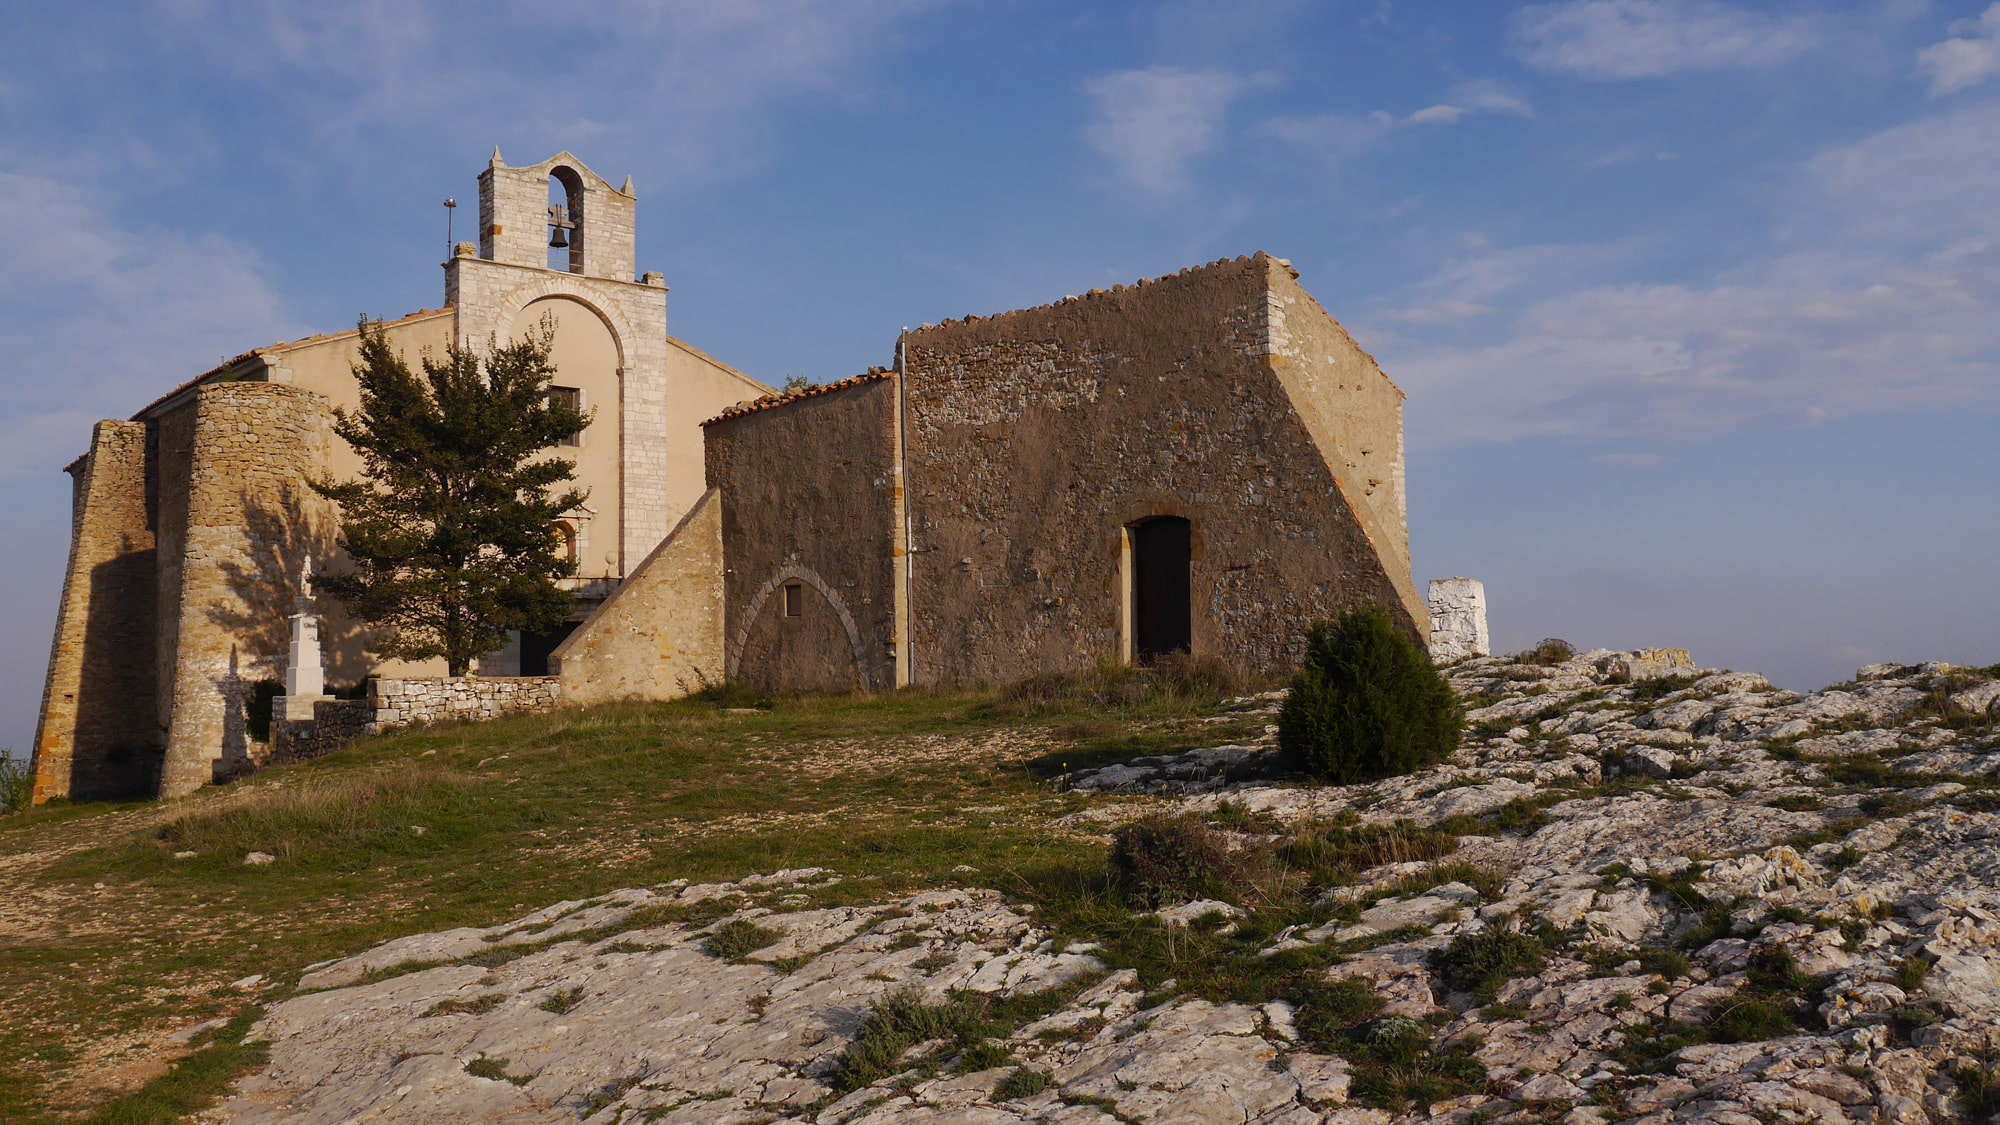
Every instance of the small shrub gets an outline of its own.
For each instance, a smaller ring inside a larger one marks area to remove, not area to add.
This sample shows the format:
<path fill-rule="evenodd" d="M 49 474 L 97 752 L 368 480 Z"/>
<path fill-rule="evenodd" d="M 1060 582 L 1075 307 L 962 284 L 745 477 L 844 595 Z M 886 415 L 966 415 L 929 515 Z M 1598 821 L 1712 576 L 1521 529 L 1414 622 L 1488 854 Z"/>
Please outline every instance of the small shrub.
<path fill-rule="evenodd" d="M 489 993 L 472 1000 L 449 999 L 438 1002 L 422 1014 L 422 1018 L 461 1014 L 483 1014 L 496 1008 L 507 999 L 503 993 Z"/>
<path fill-rule="evenodd" d="M 1537 974 L 1546 965 L 1551 948 L 1559 943 L 1559 936 L 1544 923 L 1533 932 L 1492 925 L 1473 933 L 1457 935 L 1449 946 L 1430 955 L 1430 967 L 1437 972 L 1449 991 L 1471 993 L 1480 1004 L 1490 1003 L 1502 986 L 1510 980 Z"/>
<path fill-rule="evenodd" d="M 716 928 L 703 945 L 711 955 L 730 961 L 740 961 L 750 953 L 772 945 L 782 938 L 783 934 L 757 925 L 745 919 L 735 919 Z"/>
<path fill-rule="evenodd" d="M 1136 901 L 1150 908 L 1206 898 L 1235 898 L 1248 877 L 1254 858 L 1249 853 L 1231 850 L 1227 837 L 1194 818 L 1153 814 L 1117 831 L 1109 863 L 1114 877 Z"/>
<path fill-rule="evenodd" d="M 1906 994 L 1913 995 L 1922 989 L 1929 972 L 1934 962 L 1925 956 L 1918 954 L 1905 958 L 1896 968 L 1894 975 L 1894 984 Z"/>
<path fill-rule="evenodd" d="M 1516 655 L 1515 659 L 1518 663 L 1542 666 L 1551 666 L 1563 663 L 1573 658 L 1577 654 L 1574 646 L 1568 642 L 1559 638 L 1544 638 L 1532 648 Z"/>
<path fill-rule="evenodd" d="M 29 760 L 11 757 L 11 751 L 0 747 L 0 815 L 19 811 L 28 807 L 32 800 L 34 781 L 34 776 Z"/>
<path fill-rule="evenodd" d="M 994 1094 L 995 1100 L 1004 1101 L 1025 1098 L 1049 1089 L 1054 1083 L 1052 1077 L 1048 1072 L 1022 1067 L 1012 1072 L 997 1085 Z"/>
<path fill-rule="evenodd" d="M 1336 1050 L 1351 1032 L 1375 1018 L 1386 1003 L 1372 991 L 1366 980 L 1347 978 L 1334 982 L 1314 981 L 1298 986 L 1289 997 L 1295 1005 L 1294 1023 L 1302 1042 L 1321 1050 Z"/>
<path fill-rule="evenodd" d="M 568 1013 L 580 1004 L 586 998 L 586 990 L 579 986 L 567 990 L 554 993 L 542 1001 L 538 1006 L 541 1010 L 560 1015 Z"/>
<path fill-rule="evenodd" d="M 1383 608 L 1368 606 L 1342 616 L 1336 623 L 1317 622 L 1309 631 L 1307 658 L 1279 715 L 1279 747 L 1289 759 L 1312 776 L 1337 784 L 1349 784 L 1403 774 L 1444 760 L 1460 746 L 1465 715 L 1449 685 L 1416 643 L 1400 631 Z"/>
<path fill-rule="evenodd" d="M 466 1073 L 476 1077 L 494 1080 L 503 1080 L 518 1086 L 525 1085 L 532 1081 L 532 1076 L 524 1075 L 513 1075 L 508 1072 L 509 1060 L 503 1057 L 489 1057 L 483 1056 L 467 1063 L 463 1068 Z"/>
<path fill-rule="evenodd" d="M 1691 969 L 1691 964 L 1688 958 L 1678 950 L 1659 947 L 1645 947 L 1638 952 L 1637 957 L 1641 964 L 1642 971 L 1671 980 L 1687 976 Z"/>
<path fill-rule="evenodd" d="M 888 992 L 862 1020 L 856 1036 L 838 1061 L 833 1083 L 836 1093 L 844 1094 L 866 1086 L 892 1073 L 903 1053 L 915 1044 L 928 1040 L 968 1037 L 976 1030 L 983 1014 L 976 999 L 956 998 L 935 1004 L 927 1002 L 919 989 L 909 988 Z"/>
<path fill-rule="evenodd" d="M 1398 1016 L 1382 1019 L 1369 1028 L 1362 1038 L 1371 1056 L 1387 1065 L 1407 1067 L 1416 1062 L 1431 1045 L 1431 1033 L 1427 1026 L 1413 1019 Z"/>
<path fill-rule="evenodd" d="M 1788 1034 L 1798 1029 L 1798 1024 L 1784 1004 L 1773 998 L 1753 997 L 1739 1000 L 1718 1012 L 1708 1023 L 1708 1029 L 1714 1041 L 1726 1043 L 1754 1042 Z"/>
<path fill-rule="evenodd" d="M 1015 1061 L 1012 1050 L 1004 1044 L 983 1039 L 965 1050 L 954 1063 L 953 1070 L 958 1073 L 972 1073 L 1004 1066 Z"/>

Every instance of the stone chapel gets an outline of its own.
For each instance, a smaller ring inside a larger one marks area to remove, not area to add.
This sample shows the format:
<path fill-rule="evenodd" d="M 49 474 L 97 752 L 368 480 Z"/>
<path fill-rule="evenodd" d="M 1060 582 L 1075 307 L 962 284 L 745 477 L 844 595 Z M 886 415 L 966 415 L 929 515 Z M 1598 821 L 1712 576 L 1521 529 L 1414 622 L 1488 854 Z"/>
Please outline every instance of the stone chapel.
<path fill-rule="evenodd" d="M 927 325 L 897 337 L 890 365 L 784 396 L 668 335 L 662 275 L 635 274 L 632 183 L 615 188 L 566 153 L 528 168 L 507 168 L 497 152 L 479 179 L 479 243 L 455 246 L 441 309 L 416 312 L 384 326 L 406 358 L 519 333 L 553 316 L 557 390 L 597 413 L 565 449 L 590 497 L 560 528 L 575 564 L 573 622 L 554 636 L 520 638 L 478 665 L 479 677 L 529 678 L 553 706 L 678 697 L 729 679 L 776 691 L 874 690 L 991 682 L 1187 651 L 1270 672 L 1296 664 L 1310 622 L 1371 602 L 1422 641 L 1431 623 L 1409 567 L 1400 390 L 1299 284 L 1289 262 L 1260 253 L 1018 311 Z M 367 685 L 368 730 L 410 719 L 390 697 L 445 670 L 375 659 L 355 622 L 309 595 L 309 573 L 340 565 L 336 515 L 305 481 L 355 473 L 359 460 L 330 429 L 331 408 L 357 404 L 354 331 L 254 349 L 169 391 L 125 421 L 101 421 L 75 463 L 73 540 L 35 747 L 36 799 L 183 794 L 261 762 L 250 718 L 278 683 L 318 686 L 320 669 L 287 667 L 316 632 L 329 686 Z"/>

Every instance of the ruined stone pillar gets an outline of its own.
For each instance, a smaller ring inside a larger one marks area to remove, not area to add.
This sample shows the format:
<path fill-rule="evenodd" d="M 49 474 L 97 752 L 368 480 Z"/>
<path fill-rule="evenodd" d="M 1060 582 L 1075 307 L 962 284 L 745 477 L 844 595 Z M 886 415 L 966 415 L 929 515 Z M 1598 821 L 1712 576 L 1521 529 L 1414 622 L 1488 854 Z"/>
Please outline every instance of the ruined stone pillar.
<path fill-rule="evenodd" d="M 1483 584 L 1475 579 L 1455 577 L 1430 581 L 1428 598 L 1431 627 L 1430 650 L 1434 662 L 1447 663 L 1473 656 L 1491 655 L 1486 616 L 1486 605 Z"/>

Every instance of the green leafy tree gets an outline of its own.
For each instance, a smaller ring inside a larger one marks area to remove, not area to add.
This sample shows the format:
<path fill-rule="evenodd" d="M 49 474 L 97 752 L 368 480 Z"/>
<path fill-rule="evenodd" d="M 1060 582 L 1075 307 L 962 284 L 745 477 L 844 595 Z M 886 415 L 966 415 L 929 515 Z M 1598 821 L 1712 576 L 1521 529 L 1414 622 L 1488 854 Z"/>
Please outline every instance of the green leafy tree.
<path fill-rule="evenodd" d="M 1442 761 L 1458 748 L 1464 727 L 1464 712 L 1447 682 L 1420 647 L 1395 624 L 1385 609 L 1372 605 L 1344 614 L 1337 622 L 1318 622 L 1308 632 L 1308 652 L 1279 716 L 1279 746 L 1284 753 L 1313 776 L 1341 785 L 1402 774 Z"/>
<path fill-rule="evenodd" d="M 340 599 L 356 619 L 376 628 L 369 648 L 378 655 L 408 659 L 445 658 L 451 676 L 463 676 L 474 658 L 502 646 L 509 630 L 548 632 L 569 614 L 572 599 L 555 582 L 573 572 L 556 521 L 583 503 L 586 492 L 570 486 L 576 464 L 543 452 L 588 424 L 590 415 L 550 396 L 552 320 L 516 343 L 494 344 L 483 358 L 455 345 L 442 358 L 425 354 L 420 378 L 391 347 L 381 327 L 362 318 L 360 359 L 352 366 L 361 390 L 358 411 L 336 410 L 335 431 L 357 451 L 365 467 L 360 480 L 314 482 L 314 489 L 341 505 L 341 539 L 353 570 L 319 578 L 317 588 Z"/>

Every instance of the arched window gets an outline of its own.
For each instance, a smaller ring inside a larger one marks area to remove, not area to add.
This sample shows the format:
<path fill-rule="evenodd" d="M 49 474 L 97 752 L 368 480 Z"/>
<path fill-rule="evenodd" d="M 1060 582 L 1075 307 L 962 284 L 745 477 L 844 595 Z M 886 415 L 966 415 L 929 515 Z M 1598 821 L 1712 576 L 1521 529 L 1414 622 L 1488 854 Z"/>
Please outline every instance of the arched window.
<path fill-rule="evenodd" d="M 570 562 L 573 566 L 580 565 L 578 532 L 574 524 L 569 521 L 558 521 L 555 526 L 558 556 Z"/>
<path fill-rule="evenodd" d="M 551 171 L 549 185 L 548 223 L 549 231 L 548 268 L 576 274 L 583 273 L 584 251 L 584 191 L 582 179 L 573 169 L 558 166 Z"/>

